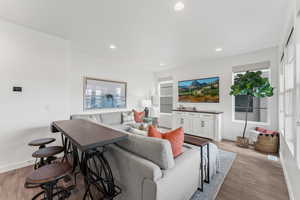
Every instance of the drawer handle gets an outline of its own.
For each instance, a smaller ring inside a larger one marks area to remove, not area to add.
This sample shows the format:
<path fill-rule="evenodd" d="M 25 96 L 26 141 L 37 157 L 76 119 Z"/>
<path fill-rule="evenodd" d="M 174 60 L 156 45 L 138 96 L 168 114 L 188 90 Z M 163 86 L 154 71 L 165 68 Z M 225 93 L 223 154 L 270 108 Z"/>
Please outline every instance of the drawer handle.
<path fill-rule="evenodd" d="M 201 127 L 204 127 L 204 121 L 201 121 Z"/>

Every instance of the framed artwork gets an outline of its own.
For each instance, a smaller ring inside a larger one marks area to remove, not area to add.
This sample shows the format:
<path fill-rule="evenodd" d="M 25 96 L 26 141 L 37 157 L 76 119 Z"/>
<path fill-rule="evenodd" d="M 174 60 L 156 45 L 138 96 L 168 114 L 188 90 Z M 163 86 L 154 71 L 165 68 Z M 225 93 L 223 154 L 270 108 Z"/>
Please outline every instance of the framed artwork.
<path fill-rule="evenodd" d="M 85 77 L 84 80 L 84 93 L 83 98 L 84 110 L 108 109 L 115 108 L 126 108 L 127 104 L 127 83 L 125 82 L 116 81 L 100 79 L 95 78 Z"/>
<path fill-rule="evenodd" d="M 179 102 L 192 103 L 219 103 L 219 77 L 212 77 L 210 78 L 199 79 L 180 81 L 178 83 L 178 100 Z"/>

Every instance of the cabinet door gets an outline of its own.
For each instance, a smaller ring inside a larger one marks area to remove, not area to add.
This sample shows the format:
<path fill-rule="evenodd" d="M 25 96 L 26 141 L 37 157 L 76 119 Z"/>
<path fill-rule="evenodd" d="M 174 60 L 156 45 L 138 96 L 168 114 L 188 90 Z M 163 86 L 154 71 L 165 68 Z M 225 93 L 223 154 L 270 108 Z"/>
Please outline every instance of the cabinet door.
<path fill-rule="evenodd" d="M 177 116 L 176 119 L 176 124 L 175 122 L 176 126 L 177 127 L 172 127 L 175 129 L 181 127 L 183 127 L 184 123 L 184 121 L 182 117 L 181 116 Z"/>
<path fill-rule="evenodd" d="M 199 118 L 192 118 L 191 121 L 192 121 L 191 128 L 191 134 L 198 136 L 205 137 L 202 132 L 204 131 L 202 130 L 203 128 L 202 126 L 204 125 L 201 119 Z"/>
<path fill-rule="evenodd" d="M 192 127 L 191 119 L 187 117 L 184 117 L 183 120 L 183 128 L 185 133 L 191 133 L 192 132 L 192 128 L 191 125 Z"/>
<path fill-rule="evenodd" d="M 213 121 L 211 120 L 206 119 L 202 119 L 202 133 L 203 137 L 205 137 L 213 139 L 214 137 L 213 125 Z"/>

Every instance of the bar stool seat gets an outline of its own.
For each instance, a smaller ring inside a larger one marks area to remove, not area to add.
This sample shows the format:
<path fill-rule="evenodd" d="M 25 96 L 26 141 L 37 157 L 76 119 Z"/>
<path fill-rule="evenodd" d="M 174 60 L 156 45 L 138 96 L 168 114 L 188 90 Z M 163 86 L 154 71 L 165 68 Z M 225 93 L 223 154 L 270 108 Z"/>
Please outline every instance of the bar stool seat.
<path fill-rule="evenodd" d="M 36 160 L 34 167 L 34 169 L 40 168 L 46 164 L 51 164 L 52 162 L 52 161 L 56 160 L 55 154 L 56 155 L 64 151 L 64 148 L 60 146 L 51 146 L 49 147 L 39 148 L 39 150 L 35 151 L 32 155 Z M 45 159 L 46 157 L 46 161 Z"/>
<path fill-rule="evenodd" d="M 38 169 L 33 171 L 26 179 L 26 182 L 30 184 L 42 184 L 54 181 L 63 177 L 64 176 L 72 169 L 70 164 L 66 162 L 64 163 L 55 163 L 47 165 L 44 166 Z"/>
<path fill-rule="evenodd" d="M 45 145 L 49 144 L 55 141 L 57 139 L 53 138 L 44 138 L 40 139 L 37 139 L 32 141 L 27 144 L 30 146 L 38 146 L 43 148 L 44 146 L 45 148 Z"/>
<path fill-rule="evenodd" d="M 65 163 L 55 163 L 43 166 L 34 171 L 26 178 L 25 187 L 28 188 L 33 188 L 37 186 L 39 186 L 44 190 L 35 195 L 32 199 L 36 199 L 42 195 L 46 195 L 46 196 L 45 200 L 52 200 L 54 196 L 58 196 L 60 200 L 61 199 L 64 199 L 69 197 L 71 193 L 70 191 L 75 188 L 73 187 L 75 186 L 71 186 L 67 188 L 57 186 L 58 181 L 68 176 L 68 171 L 69 173 L 72 169 L 71 165 L 67 162 L 63 162 Z"/>
<path fill-rule="evenodd" d="M 64 148 L 60 146 L 52 146 L 48 147 L 42 148 L 34 152 L 32 155 L 34 158 L 45 158 L 56 155 L 64 151 Z"/>

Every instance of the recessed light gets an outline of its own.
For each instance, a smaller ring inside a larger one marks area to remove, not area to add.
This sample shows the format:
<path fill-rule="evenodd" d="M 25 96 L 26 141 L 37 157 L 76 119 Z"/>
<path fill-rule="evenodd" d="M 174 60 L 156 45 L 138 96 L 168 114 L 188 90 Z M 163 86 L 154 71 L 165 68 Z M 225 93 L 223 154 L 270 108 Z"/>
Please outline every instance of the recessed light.
<path fill-rule="evenodd" d="M 216 52 L 220 52 L 224 50 L 221 48 L 216 48 L 215 50 Z"/>
<path fill-rule="evenodd" d="M 165 66 L 165 63 L 161 63 L 158 65 L 162 66 Z"/>
<path fill-rule="evenodd" d="M 112 49 L 116 49 L 117 48 L 114 44 L 110 44 L 109 48 Z"/>
<path fill-rule="evenodd" d="M 177 2 L 174 7 L 174 10 L 177 11 L 182 11 L 184 9 L 185 5 L 181 2 Z"/>

